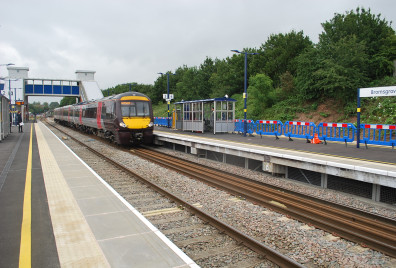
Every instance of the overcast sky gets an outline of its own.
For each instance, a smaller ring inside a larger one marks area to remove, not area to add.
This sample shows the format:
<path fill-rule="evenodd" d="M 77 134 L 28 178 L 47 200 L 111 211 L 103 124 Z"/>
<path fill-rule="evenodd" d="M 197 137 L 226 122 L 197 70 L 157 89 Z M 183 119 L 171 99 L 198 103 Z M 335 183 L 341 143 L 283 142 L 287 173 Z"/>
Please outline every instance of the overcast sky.
<path fill-rule="evenodd" d="M 322 30 L 321 23 L 331 20 L 335 13 L 344 13 L 358 7 L 370 8 L 373 14 L 381 14 L 386 20 L 396 22 L 396 0 L 281 0 L 277 1 L 257 0 L 78 0 L 1 0 L 0 21 L 0 64 L 13 63 L 18 67 L 29 67 L 29 78 L 76 79 L 75 70 L 96 70 L 95 78 L 101 89 L 129 82 L 153 84 L 159 72 L 173 71 L 182 65 L 199 66 L 207 57 L 223 59 L 232 55 L 231 49 L 258 48 L 265 42 L 271 34 L 287 33 L 292 30 L 301 31 L 316 43 Z M 5 66 L 1 66 L 0 77 L 9 75 Z"/>

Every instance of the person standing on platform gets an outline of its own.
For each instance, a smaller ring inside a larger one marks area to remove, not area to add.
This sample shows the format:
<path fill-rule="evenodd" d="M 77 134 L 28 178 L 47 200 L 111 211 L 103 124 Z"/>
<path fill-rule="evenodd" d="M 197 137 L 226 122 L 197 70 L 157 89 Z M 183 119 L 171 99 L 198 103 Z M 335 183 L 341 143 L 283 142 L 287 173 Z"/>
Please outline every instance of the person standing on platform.
<path fill-rule="evenodd" d="M 10 117 L 10 133 L 12 133 L 12 116 L 11 109 L 9 113 Z"/>
<path fill-rule="evenodd" d="M 22 112 L 18 111 L 17 116 L 18 132 L 23 132 L 22 125 L 23 127 L 22 117 L 21 113 Z"/>
<path fill-rule="evenodd" d="M 212 107 L 211 110 L 210 121 L 210 125 L 211 131 L 213 131 L 214 125 L 215 116 L 214 107 Z"/>

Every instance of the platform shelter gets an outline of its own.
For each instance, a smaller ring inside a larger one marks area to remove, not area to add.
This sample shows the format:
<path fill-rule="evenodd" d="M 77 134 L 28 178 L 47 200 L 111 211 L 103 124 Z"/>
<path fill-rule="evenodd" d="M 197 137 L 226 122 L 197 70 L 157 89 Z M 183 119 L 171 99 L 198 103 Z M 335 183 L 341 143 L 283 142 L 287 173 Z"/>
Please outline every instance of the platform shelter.
<path fill-rule="evenodd" d="M 210 132 L 214 134 L 230 132 L 234 131 L 235 109 L 235 104 L 236 100 L 226 97 L 218 98 L 199 100 L 185 101 L 175 102 L 175 109 L 176 116 L 175 125 L 176 128 L 184 131 L 201 132 L 201 133 Z"/>

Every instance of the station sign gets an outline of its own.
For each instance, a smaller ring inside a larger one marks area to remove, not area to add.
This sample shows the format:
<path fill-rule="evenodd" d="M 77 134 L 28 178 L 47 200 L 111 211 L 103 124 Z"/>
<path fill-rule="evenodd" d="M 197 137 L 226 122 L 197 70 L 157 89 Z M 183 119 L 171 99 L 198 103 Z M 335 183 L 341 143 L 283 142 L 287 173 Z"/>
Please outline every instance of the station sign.
<path fill-rule="evenodd" d="M 18 100 L 17 102 L 16 100 L 16 105 L 24 105 L 24 101 Z"/>
<path fill-rule="evenodd" d="M 391 86 L 387 87 L 379 87 L 365 88 L 361 88 L 360 91 L 360 97 L 371 97 L 390 96 L 396 96 L 396 86 Z"/>
<path fill-rule="evenodd" d="M 168 94 L 163 94 L 163 99 L 164 99 L 168 101 L 174 99 L 174 94 L 169 94 L 169 100 L 168 98 Z"/>

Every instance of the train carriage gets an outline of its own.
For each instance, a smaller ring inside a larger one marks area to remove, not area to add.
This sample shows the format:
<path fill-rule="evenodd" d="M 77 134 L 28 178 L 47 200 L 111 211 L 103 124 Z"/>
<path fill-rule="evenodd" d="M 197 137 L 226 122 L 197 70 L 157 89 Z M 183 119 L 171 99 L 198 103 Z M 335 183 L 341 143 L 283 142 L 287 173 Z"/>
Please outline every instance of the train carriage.
<path fill-rule="evenodd" d="M 54 117 L 55 121 L 66 125 L 71 126 L 89 133 L 93 133 L 99 136 L 113 140 L 115 143 L 124 145 L 143 142 L 146 143 L 152 143 L 153 135 L 153 128 L 154 122 L 151 101 L 147 96 L 138 92 L 129 92 L 105 98 L 99 100 L 71 105 L 55 109 Z"/>

